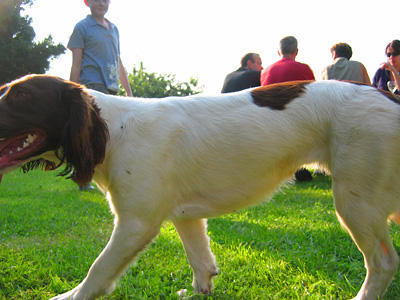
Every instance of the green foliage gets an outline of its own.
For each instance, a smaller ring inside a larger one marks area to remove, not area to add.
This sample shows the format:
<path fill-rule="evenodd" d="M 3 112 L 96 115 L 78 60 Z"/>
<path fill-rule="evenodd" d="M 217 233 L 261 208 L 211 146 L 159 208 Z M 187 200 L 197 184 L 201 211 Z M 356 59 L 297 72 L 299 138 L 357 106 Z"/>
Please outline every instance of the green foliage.
<path fill-rule="evenodd" d="M 51 35 L 50 35 L 42 41 L 37 43 L 34 42 L 35 34 L 34 29 L 30 26 L 32 19 L 27 16 L 20 16 L 23 11 L 23 6 L 33 4 L 34 0 L 0 0 L 0 85 L 8 82 L 14 79 L 30 73 L 44 74 L 49 68 L 49 59 L 54 58 L 65 52 L 65 48 L 62 44 L 54 45 Z"/>
<path fill-rule="evenodd" d="M 175 75 L 171 74 L 162 75 L 154 72 L 151 73 L 146 71 L 141 61 L 139 70 L 134 66 L 132 73 L 128 73 L 128 79 L 130 83 L 133 95 L 134 97 L 153 98 L 161 98 L 171 96 L 184 96 L 202 93 L 202 87 L 198 87 L 198 80 L 194 78 L 190 78 L 190 81 L 181 83 L 175 81 Z M 123 95 L 125 91 L 121 90 L 120 94 Z"/>

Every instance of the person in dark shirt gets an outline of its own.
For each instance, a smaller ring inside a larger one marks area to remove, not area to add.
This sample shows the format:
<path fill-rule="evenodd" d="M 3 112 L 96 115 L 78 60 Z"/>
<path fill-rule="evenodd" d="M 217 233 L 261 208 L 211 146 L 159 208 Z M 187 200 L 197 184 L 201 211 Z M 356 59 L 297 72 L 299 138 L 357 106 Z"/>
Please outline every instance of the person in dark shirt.
<path fill-rule="evenodd" d="M 373 85 L 378 88 L 383 90 L 390 91 L 398 95 L 400 94 L 400 40 L 394 40 L 386 46 L 385 53 L 388 58 L 387 62 L 384 62 L 381 66 L 376 72 L 373 78 Z M 389 89 L 388 83 L 391 82 L 395 85 Z"/>
<path fill-rule="evenodd" d="M 228 93 L 243 90 L 248 88 L 260 86 L 260 72 L 262 69 L 262 61 L 259 54 L 253 53 L 248 53 L 242 57 L 241 62 L 241 67 L 237 70 L 227 75 L 223 84 L 222 93 Z"/>

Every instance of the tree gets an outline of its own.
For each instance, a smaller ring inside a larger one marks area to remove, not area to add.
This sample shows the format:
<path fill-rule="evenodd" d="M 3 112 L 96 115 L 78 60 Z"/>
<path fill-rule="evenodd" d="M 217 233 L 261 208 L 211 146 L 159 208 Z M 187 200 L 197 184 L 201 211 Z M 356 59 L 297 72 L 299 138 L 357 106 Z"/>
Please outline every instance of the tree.
<path fill-rule="evenodd" d="M 133 72 L 128 74 L 128 78 L 132 91 L 134 97 L 155 98 L 160 98 L 170 96 L 184 96 L 202 93 L 202 87 L 198 87 L 198 80 L 195 78 L 190 78 L 190 81 L 181 83 L 175 81 L 175 75 L 171 74 L 162 75 L 157 73 L 150 73 L 146 71 L 141 61 L 139 70 L 135 67 L 133 68 Z M 120 94 L 124 94 L 124 90 L 121 90 Z"/>
<path fill-rule="evenodd" d="M 62 44 L 54 45 L 51 35 L 50 35 L 42 41 L 37 43 L 33 42 L 35 35 L 34 29 L 30 26 L 32 19 L 28 16 L 22 16 L 20 15 L 23 10 L 23 6 L 33 4 L 35 0 L 0 0 L 0 85 L 27 74 L 32 73 L 44 74 L 49 68 L 49 58 L 55 58 L 65 52 L 65 48 Z"/>

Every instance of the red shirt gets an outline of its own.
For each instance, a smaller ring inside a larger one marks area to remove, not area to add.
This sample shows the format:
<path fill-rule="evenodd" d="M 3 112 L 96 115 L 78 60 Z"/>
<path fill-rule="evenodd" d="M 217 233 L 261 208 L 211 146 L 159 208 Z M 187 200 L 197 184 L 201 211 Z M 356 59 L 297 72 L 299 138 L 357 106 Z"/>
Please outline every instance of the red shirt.
<path fill-rule="evenodd" d="M 315 80 L 314 75 L 310 67 L 306 64 L 301 63 L 291 59 L 286 58 L 282 58 L 282 59 L 274 63 L 261 71 L 261 86 L 277 83 L 290 81 L 303 80 Z"/>

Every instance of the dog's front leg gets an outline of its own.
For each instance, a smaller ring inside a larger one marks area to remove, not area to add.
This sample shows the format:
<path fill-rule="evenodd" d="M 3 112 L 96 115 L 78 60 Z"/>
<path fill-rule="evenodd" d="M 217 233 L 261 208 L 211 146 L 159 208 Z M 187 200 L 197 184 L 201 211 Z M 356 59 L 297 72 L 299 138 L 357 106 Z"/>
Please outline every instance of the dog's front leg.
<path fill-rule="evenodd" d="M 140 251 L 159 233 L 160 224 L 148 222 L 134 221 L 123 222 L 117 219 L 110 241 L 91 267 L 86 277 L 77 287 L 66 293 L 53 298 L 50 300 L 87 300 L 94 299 L 100 296 L 108 294 L 114 290 L 116 281 L 135 258 L 139 251 Z"/>
<path fill-rule="evenodd" d="M 194 220 L 175 220 L 173 223 L 179 234 L 185 249 L 186 255 L 193 270 L 193 282 L 194 292 L 197 293 L 210 294 L 213 288 L 212 277 L 217 275 L 218 271 L 215 261 L 215 257 L 211 251 L 209 238 L 207 234 L 207 219 L 196 219 Z"/>

